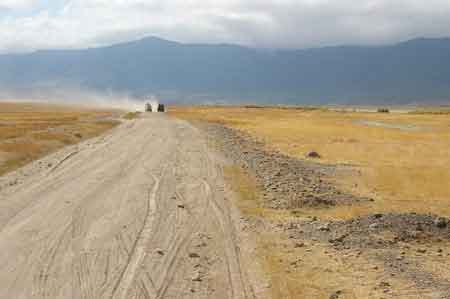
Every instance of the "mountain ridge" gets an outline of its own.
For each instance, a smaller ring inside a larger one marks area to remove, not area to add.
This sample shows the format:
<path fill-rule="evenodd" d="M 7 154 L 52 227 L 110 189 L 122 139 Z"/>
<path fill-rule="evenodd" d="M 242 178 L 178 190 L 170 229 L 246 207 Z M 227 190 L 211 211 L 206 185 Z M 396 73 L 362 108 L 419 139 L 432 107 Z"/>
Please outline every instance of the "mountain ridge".
<path fill-rule="evenodd" d="M 0 91 L 26 92 L 27 90 L 77 88 L 99 92 L 115 92 L 131 94 L 138 97 L 152 94 L 178 101 L 196 101 L 226 99 L 237 102 L 272 103 L 334 103 L 359 102 L 363 104 L 381 102 L 401 103 L 423 101 L 448 101 L 450 97 L 450 38 L 418 38 L 387 46 L 338 46 L 303 49 L 262 49 L 230 44 L 192 44 L 175 42 L 155 37 L 147 37 L 139 40 L 102 47 L 67 50 L 61 49 L 40 50 L 26 54 L 0 54 Z"/>
<path fill-rule="evenodd" d="M 418 37 L 409 39 L 395 43 L 389 43 L 381 45 L 370 45 L 348 44 L 342 44 L 322 46 L 299 48 L 261 48 L 231 43 L 194 43 L 174 41 L 169 39 L 161 38 L 157 36 L 150 35 L 145 37 L 133 40 L 115 43 L 107 45 L 89 47 L 70 49 L 72 48 L 58 48 L 54 49 L 50 48 L 44 48 L 28 52 L 12 53 L 4 52 L 6 53 L 0 53 L 0 56 L 17 55 L 19 56 L 28 55 L 39 52 L 78 51 L 85 51 L 89 50 L 113 48 L 119 46 L 142 43 L 155 42 L 163 43 L 181 46 L 216 46 L 233 47 L 252 50 L 272 52 L 283 51 L 304 51 L 326 49 L 353 48 L 381 48 L 415 44 L 425 42 L 446 41 L 450 41 L 450 37 Z"/>

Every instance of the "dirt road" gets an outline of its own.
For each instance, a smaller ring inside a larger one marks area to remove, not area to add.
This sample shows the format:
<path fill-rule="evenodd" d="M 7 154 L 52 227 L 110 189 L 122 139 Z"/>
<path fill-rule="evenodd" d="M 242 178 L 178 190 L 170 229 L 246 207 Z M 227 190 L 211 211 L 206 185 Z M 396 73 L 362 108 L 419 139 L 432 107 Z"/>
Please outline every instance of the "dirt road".
<path fill-rule="evenodd" d="M 0 186 L 0 298 L 244 298 L 253 298 L 254 294 L 243 269 L 235 229 L 230 212 L 230 204 L 225 195 L 224 184 L 218 158 L 208 150 L 207 141 L 199 131 L 185 122 L 171 119 L 164 115 L 151 114 L 123 124 L 103 137 L 92 139 L 49 156 L 1 179 Z"/>

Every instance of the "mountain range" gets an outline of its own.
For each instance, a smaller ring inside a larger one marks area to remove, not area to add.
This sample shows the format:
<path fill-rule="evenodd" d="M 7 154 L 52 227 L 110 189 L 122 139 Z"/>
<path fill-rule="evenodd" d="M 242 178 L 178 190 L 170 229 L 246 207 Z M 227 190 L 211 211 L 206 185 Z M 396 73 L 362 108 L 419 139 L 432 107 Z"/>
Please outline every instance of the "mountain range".
<path fill-rule="evenodd" d="M 233 102 L 298 104 L 331 103 L 357 103 L 361 104 L 382 103 L 402 104 L 407 103 L 450 102 L 450 38 L 429 39 L 423 38 L 386 46 L 341 46 L 305 49 L 261 49 L 225 44 L 185 44 L 151 37 L 105 47 L 71 50 L 42 50 L 25 54 L 0 54 L 0 92 L 22 94 L 48 90 L 87 90 L 100 92 L 128 94 L 137 97 L 156 95 L 170 101 L 211 102 L 229 101 Z"/>

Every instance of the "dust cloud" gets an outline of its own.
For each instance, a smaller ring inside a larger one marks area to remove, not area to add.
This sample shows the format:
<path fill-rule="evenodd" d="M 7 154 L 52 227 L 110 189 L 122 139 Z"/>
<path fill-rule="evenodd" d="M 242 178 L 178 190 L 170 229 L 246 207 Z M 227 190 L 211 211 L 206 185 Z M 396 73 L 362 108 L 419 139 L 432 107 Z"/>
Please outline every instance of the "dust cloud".
<path fill-rule="evenodd" d="M 158 99 L 155 95 L 141 96 L 134 96 L 126 93 L 112 92 L 101 92 L 77 89 L 64 89 L 47 91 L 44 89 L 34 89 L 36 90 L 20 91 L 4 91 L 0 90 L 0 102 L 36 102 L 54 104 L 59 104 L 108 109 L 117 109 L 129 111 L 144 111 L 146 102 L 153 103 L 158 103 Z"/>

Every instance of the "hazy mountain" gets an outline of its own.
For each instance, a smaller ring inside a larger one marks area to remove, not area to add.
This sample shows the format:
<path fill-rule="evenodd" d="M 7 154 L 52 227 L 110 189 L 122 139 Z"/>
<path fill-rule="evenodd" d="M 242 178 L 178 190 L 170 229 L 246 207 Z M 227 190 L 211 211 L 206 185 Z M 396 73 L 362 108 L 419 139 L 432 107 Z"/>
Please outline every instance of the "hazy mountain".
<path fill-rule="evenodd" d="M 27 54 L 16 54 L 0 55 L 0 90 L 12 90 L 19 92 L 42 89 L 75 88 L 100 91 L 127 92 L 136 95 L 158 94 L 169 97 L 203 101 L 222 98 L 279 103 L 304 103 L 325 102 L 329 103 L 358 102 L 362 103 L 379 102 L 445 101 L 450 99 L 450 39 L 417 39 L 395 45 L 374 47 L 347 46 L 297 50 L 262 50 L 230 45 L 182 44 L 151 37 L 142 40 L 105 47 L 79 50 L 45 50 Z"/>

